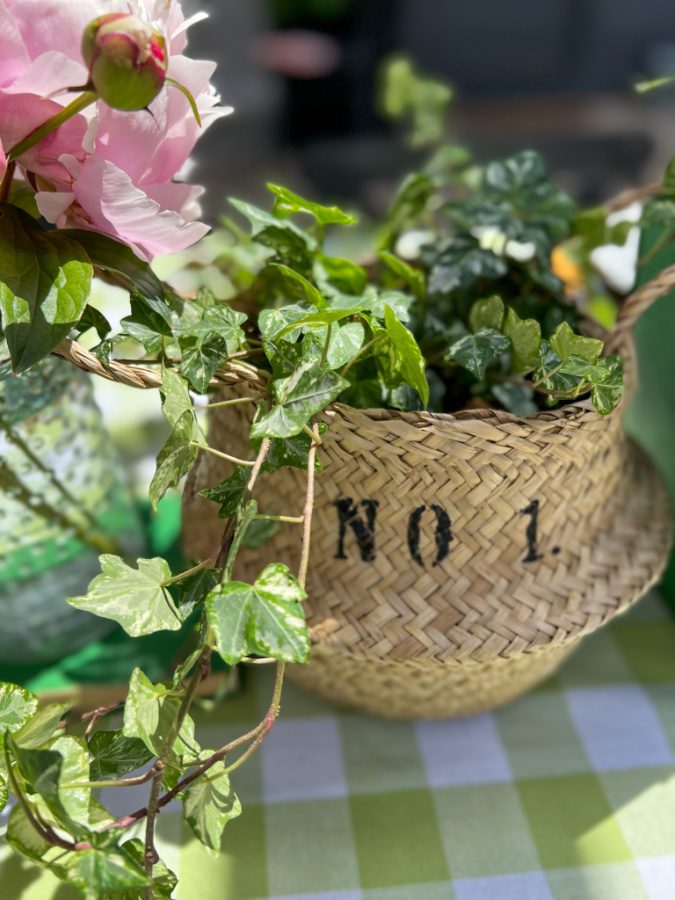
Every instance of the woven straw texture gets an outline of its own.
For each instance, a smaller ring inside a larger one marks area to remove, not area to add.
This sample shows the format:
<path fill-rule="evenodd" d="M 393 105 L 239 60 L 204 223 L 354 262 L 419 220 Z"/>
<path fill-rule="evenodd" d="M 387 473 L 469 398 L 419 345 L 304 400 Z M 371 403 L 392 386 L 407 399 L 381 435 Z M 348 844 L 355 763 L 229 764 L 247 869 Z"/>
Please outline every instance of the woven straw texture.
<path fill-rule="evenodd" d="M 666 493 L 656 473 L 623 433 L 620 410 L 603 419 L 586 400 L 525 420 L 494 410 L 467 411 L 454 415 L 354 409 L 337 404 L 326 414 L 331 425 L 320 452 L 324 470 L 317 479 L 307 615 L 317 638 L 311 663 L 290 673 L 304 686 L 336 702 L 388 717 L 438 717 L 473 713 L 511 700 L 551 673 L 581 639 L 632 604 L 658 579 L 666 560 L 672 534 Z M 196 557 L 210 554 L 223 527 L 212 506 L 194 495 L 227 475 L 227 467 L 210 457 L 202 459 L 186 498 L 186 548 Z M 289 514 L 300 513 L 306 475 L 295 469 L 264 477 L 256 493 L 261 509 Z M 629 298 L 610 342 L 613 350 L 633 359 L 630 329 L 639 312 L 674 286 L 675 267 Z M 267 561 L 298 562 L 298 526 L 287 525 L 260 551 L 243 554 L 237 576 L 252 580 Z M 232 407 L 213 414 L 210 442 L 238 455 L 245 453 L 246 407 Z"/>

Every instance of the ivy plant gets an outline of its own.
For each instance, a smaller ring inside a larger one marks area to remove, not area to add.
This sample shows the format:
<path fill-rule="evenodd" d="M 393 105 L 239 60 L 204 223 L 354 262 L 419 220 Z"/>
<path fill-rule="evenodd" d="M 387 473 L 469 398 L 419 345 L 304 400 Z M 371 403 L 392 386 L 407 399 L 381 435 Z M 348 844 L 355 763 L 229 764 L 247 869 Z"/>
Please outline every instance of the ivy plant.
<path fill-rule="evenodd" d="M 0 204 L 0 310 L 3 334 L 17 375 L 52 353 L 104 375 L 156 388 L 172 433 L 159 453 L 149 495 L 154 506 L 190 473 L 200 454 L 212 454 L 230 464 L 229 477 L 202 492 L 223 518 L 222 538 L 210 557 L 175 573 L 163 558 L 130 560 L 110 551 L 100 557 L 101 571 L 82 595 L 68 598 L 73 607 L 118 623 L 133 638 L 165 630 L 184 632 L 186 650 L 175 670 L 158 684 L 134 670 L 124 703 L 77 716 L 60 704 L 39 705 L 38 698 L 18 685 L 0 684 L 0 807 L 13 798 L 5 839 L 15 851 L 89 897 L 167 898 L 177 880 L 156 853 L 155 825 L 159 812 L 175 799 L 182 801 L 185 821 L 205 847 L 219 850 L 229 821 L 243 812 L 230 777 L 264 742 L 279 714 L 285 667 L 308 660 L 313 637 L 304 616 L 315 481 L 325 426 L 321 415 L 330 404 L 453 412 L 477 406 L 502 408 L 520 417 L 588 396 L 600 415 L 609 414 L 622 397 L 622 360 L 605 354 L 602 339 L 584 332 L 585 307 L 554 268 L 554 253 L 562 245 L 579 254 L 608 235 L 549 180 L 540 157 L 528 151 L 478 169 L 458 148 L 440 147 L 425 167 L 405 179 L 370 247 L 354 259 L 338 255 L 339 233 L 356 222 L 352 212 L 305 199 L 287 188 L 270 184 L 270 210 L 235 200 L 232 206 L 249 229 L 226 219 L 230 239 L 217 262 L 232 284 L 231 296 L 222 299 L 204 288 L 196 297 L 180 297 L 124 244 L 94 232 L 47 229 L 35 214 L 12 202 Z M 277 669 L 268 709 L 258 726 L 218 747 L 201 747 L 195 734 L 192 706 L 216 655 L 231 666 L 253 659 Z M 430 119 L 450 96 L 422 80 L 423 109 L 415 111 L 416 80 L 399 65 L 387 102 L 398 120 L 412 111 L 416 144 L 433 144 L 440 132 Z M 292 573 L 282 560 L 263 568 L 251 584 L 236 579 L 235 566 L 242 545 L 259 545 L 271 527 L 296 528 L 301 546 L 301 565 Z M 261 473 L 275 473 L 289 466 L 306 472 L 306 496 L 297 509 L 273 515 L 258 509 L 255 490 Z M 196 409 L 250 408 L 249 452 L 239 457 L 213 442 Z M 92 277 L 101 276 L 128 289 L 128 312 L 117 334 L 89 301 Z M 102 788 L 148 786 L 147 801 L 123 816 L 112 815 L 99 800 Z M 132 343 L 140 361 L 129 371 L 117 358 Z M 85 332 L 98 336 L 91 352 L 77 343 Z M 234 380 L 242 387 L 233 397 L 226 389 Z M 143 838 L 129 836 L 131 827 L 141 825 Z"/>

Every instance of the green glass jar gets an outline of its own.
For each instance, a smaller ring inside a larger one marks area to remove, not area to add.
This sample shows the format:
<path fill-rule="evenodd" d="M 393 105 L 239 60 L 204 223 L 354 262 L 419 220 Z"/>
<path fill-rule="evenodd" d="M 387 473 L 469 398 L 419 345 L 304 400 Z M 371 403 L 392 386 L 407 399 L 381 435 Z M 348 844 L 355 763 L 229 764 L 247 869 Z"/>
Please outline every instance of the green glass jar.
<path fill-rule="evenodd" d="M 118 460 L 95 403 L 88 377 L 61 359 L 49 358 L 19 377 L 12 375 L 5 344 L 0 343 L 0 622 L 0 663 L 36 664 L 62 658 L 110 631 L 112 623 L 69 607 L 64 598 L 84 593 L 90 580 L 101 571 L 97 556 L 108 552 L 138 557 L 143 547 L 142 530 Z"/>

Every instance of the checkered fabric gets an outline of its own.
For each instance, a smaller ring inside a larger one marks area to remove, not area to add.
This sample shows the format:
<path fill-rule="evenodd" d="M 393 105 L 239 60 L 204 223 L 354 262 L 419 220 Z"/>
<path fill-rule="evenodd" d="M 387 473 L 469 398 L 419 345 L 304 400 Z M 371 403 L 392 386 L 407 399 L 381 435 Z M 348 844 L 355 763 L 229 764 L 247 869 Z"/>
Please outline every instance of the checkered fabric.
<path fill-rule="evenodd" d="M 180 876 L 179 900 L 578 900 L 672 900 L 675 895 L 675 622 L 658 598 L 652 595 L 626 616 L 590 638 L 555 678 L 509 707 L 465 720 L 408 723 L 382 721 L 334 709 L 287 687 L 282 718 L 257 757 L 236 773 L 235 785 L 244 805 L 244 815 L 228 826 L 225 853 L 216 859 L 201 848 L 181 822 L 180 807 L 170 808 L 160 817 L 159 832 L 164 859 Z M 271 692 L 271 671 L 259 668 L 248 672 L 244 692 L 200 720 L 202 745 L 216 746 L 246 729 L 263 714 Z M 3 858 L 0 895 L 12 900 L 67 900 L 71 894 L 13 858 Z M 137 806 L 147 788 L 138 793 L 106 791 L 108 804 L 119 814 Z"/>

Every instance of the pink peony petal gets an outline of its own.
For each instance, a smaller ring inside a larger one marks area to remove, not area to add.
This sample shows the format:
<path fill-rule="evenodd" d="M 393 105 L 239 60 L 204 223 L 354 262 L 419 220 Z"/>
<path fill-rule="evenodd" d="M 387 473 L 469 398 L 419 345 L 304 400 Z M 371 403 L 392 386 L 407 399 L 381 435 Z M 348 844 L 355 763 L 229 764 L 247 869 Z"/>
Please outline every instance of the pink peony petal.
<path fill-rule="evenodd" d="M 102 231 L 127 243 L 143 258 L 149 260 L 155 256 L 168 254 L 183 250 L 197 242 L 209 232 L 209 228 L 203 224 L 189 222 L 173 209 L 164 208 L 156 201 L 137 188 L 126 174 L 112 163 L 96 158 L 89 158 L 72 186 L 78 203 L 87 215 L 90 227 Z"/>
<path fill-rule="evenodd" d="M 70 192 L 49 192 L 44 191 L 36 193 L 35 197 L 39 212 L 49 222 L 53 224 L 59 224 L 62 218 L 75 201 L 76 197 L 74 193 Z"/>
<path fill-rule="evenodd" d="M 19 29 L 3 0 L 0 0 L 0 87 L 10 83 L 23 72 L 30 60 L 22 37 Z"/>
<path fill-rule="evenodd" d="M 47 97 L 51 97 L 70 88 L 84 85 L 87 80 L 87 71 L 84 65 L 73 60 L 61 52 L 51 51 L 38 57 L 27 65 L 12 83 L 4 88 L 5 93 L 24 93 Z M 71 101 L 73 96 L 60 98 L 64 104 Z"/>

